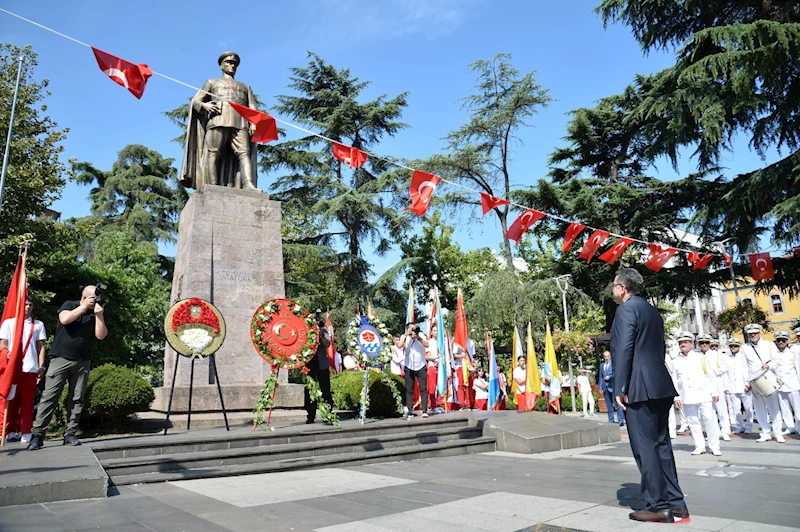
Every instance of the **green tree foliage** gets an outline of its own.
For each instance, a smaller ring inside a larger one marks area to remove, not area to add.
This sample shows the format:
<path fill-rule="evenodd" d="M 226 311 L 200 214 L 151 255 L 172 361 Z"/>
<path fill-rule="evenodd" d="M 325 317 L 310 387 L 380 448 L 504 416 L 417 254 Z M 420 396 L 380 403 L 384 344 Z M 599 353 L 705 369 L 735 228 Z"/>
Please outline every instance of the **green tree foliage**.
<path fill-rule="evenodd" d="M 692 221 L 707 237 L 734 236 L 740 253 L 752 252 L 762 235 L 769 235 L 777 245 L 793 246 L 800 242 L 800 74 L 796 66 L 800 57 L 800 4 L 796 1 L 604 0 L 597 9 L 606 24 L 618 22 L 628 25 L 644 50 L 676 49 L 676 61 L 674 65 L 654 75 L 646 93 L 633 110 L 634 120 L 645 124 L 653 155 L 667 155 L 675 163 L 681 149 L 694 150 L 699 171 L 714 170 L 737 137 L 748 138 L 752 148 L 764 157 L 770 150 L 779 152 L 780 159 L 755 170 L 733 176 L 720 176 L 706 183 L 706 202 Z M 776 262 L 776 285 L 796 292 L 800 286 L 796 273 L 800 268 L 800 256 Z"/>
<path fill-rule="evenodd" d="M 422 163 L 424 167 L 446 179 L 477 189 L 494 196 L 509 198 L 512 185 L 512 153 L 519 141 L 520 128 L 531 126 L 529 120 L 549 104 L 552 99 L 547 91 L 536 82 L 536 71 L 523 74 L 512 66 L 510 54 L 498 54 L 491 60 L 479 60 L 469 66 L 477 76 L 476 93 L 461 99 L 462 108 L 471 113 L 469 121 L 447 135 L 447 153 L 434 155 Z M 473 194 L 456 191 L 445 194 L 439 201 L 455 206 L 480 205 Z M 508 230 L 509 205 L 493 209 L 499 220 L 504 235 Z M 510 243 L 504 239 L 505 255 L 508 270 L 514 274 L 513 257 Z"/>
<path fill-rule="evenodd" d="M 88 196 L 92 214 L 102 220 L 102 231 L 110 231 L 124 229 L 142 242 L 176 242 L 177 220 L 186 199 L 185 193 L 176 180 L 177 173 L 172 164 L 175 160 L 163 158 L 161 154 L 142 145 L 128 145 L 119 152 L 117 160 L 109 171 L 101 171 L 87 162 L 73 162 L 73 168 L 76 174 L 75 181 L 80 184 L 93 186 Z"/>

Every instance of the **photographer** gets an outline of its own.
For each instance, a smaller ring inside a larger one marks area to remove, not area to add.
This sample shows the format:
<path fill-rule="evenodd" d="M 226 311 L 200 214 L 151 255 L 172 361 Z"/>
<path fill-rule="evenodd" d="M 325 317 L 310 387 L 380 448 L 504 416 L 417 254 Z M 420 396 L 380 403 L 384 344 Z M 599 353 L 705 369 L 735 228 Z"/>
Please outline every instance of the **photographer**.
<path fill-rule="evenodd" d="M 63 443 L 67 445 L 81 445 L 76 435 L 90 370 L 92 350 L 96 339 L 103 340 L 108 334 L 104 319 L 104 309 L 99 303 L 100 291 L 95 285 L 89 285 L 83 289 L 80 301 L 67 301 L 60 307 L 54 340 L 50 352 L 50 365 L 47 369 L 45 389 L 40 400 L 28 450 L 36 450 L 42 448 L 45 435 L 65 384 L 69 382 L 67 406 L 67 423 Z"/>
<path fill-rule="evenodd" d="M 316 351 L 314 355 L 307 363 L 308 375 L 319 383 L 319 387 L 322 394 L 321 399 L 328 403 L 333 409 L 333 400 L 331 391 L 330 374 L 330 362 L 326 351 L 330 344 L 330 335 L 321 316 L 321 310 L 317 309 L 314 316 L 320 331 L 320 340 Z M 317 411 L 317 406 L 316 402 L 312 401 L 309 393 L 307 389 L 304 390 L 304 402 L 307 413 L 307 417 L 306 424 L 313 424 L 315 420 Z"/>
<path fill-rule="evenodd" d="M 422 412 L 422 418 L 428 418 L 427 406 L 428 401 L 427 390 L 427 365 L 425 353 L 429 343 L 427 338 L 415 323 L 408 323 L 406 334 L 401 337 L 405 355 L 404 369 L 406 392 L 406 410 L 408 419 L 413 418 L 414 392 L 414 380 L 418 382 L 420 393 Z"/>

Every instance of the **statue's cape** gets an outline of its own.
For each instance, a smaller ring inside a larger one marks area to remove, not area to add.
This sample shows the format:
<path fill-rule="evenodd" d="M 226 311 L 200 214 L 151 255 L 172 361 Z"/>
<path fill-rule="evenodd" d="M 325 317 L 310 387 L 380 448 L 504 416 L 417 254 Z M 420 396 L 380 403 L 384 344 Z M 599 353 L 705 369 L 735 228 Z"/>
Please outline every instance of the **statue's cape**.
<path fill-rule="evenodd" d="M 180 183 L 185 187 L 197 190 L 205 184 L 214 184 L 216 180 L 211 176 L 205 177 L 205 163 L 204 165 L 206 120 L 204 113 L 194 110 L 194 98 L 189 107 L 185 148 L 180 177 Z M 229 149 L 220 160 L 220 185 L 241 188 L 241 179 L 238 159 Z M 257 144 L 252 142 L 251 134 L 250 153 L 253 186 L 258 186 L 257 163 Z"/>

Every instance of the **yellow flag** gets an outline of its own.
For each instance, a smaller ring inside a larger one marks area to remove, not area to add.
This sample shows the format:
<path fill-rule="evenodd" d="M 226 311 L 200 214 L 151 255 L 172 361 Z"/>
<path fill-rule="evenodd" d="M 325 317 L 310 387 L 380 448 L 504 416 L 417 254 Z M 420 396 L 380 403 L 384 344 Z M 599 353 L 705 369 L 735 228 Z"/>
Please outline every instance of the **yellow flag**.
<path fill-rule="evenodd" d="M 511 379 L 512 385 L 511 389 L 512 393 L 511 397 L 515 400 L 518 392 L 518 386 L 516 380 L 513 375 L 517 365 L 518 356 L 522 354 L 522 348 L 517 326 L 515 324 L 514 330 L 514 334 L 512 342 L 512 362 Z"/>
<path fill-rule="evenodd" d="M 531 323 L 529 322 L 527 334 L 527 392 L 532 393 L 538 396 L 541 395 L 542 386 L 541 383 L 541 378 L 535 351 L 532 335 Z"/>
<path fill-rule="evenodd" d="M 561 376 L 558 368 L 558 364 L 555 351 L 552 337 L 549 325 L 547 321 L 546 331 L 545 352 L 544 362 L 549 364 L 555 381 L 557 385 L 560 385 L 560 380 Z"/>

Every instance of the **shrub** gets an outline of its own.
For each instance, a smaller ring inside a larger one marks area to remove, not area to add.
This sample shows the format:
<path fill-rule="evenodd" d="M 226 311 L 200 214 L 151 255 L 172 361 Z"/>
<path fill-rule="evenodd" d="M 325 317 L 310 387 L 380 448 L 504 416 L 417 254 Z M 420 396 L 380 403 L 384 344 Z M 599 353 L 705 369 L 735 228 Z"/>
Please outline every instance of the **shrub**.
<path fill-rule="evenodd" d="M 80 429 L 109 429 L 124 425 L 130 415 L 136 412 L 148 410 L 150 404 L 154 399 L 154 391 L 148 381 L 132 369 L 111 364 L 107 364 L 91 369 L 84 399 L 84 405 L 80 421 Z M 61 432 L 65 428 L 67 411 L 66 407 L 67 399 L 68 385 L 65 386 L 54 416 L 52 431 Z"/>
<path fill-rule="evenodd" d="M 572 407 L 571 394 L 567 391 L 561 395 L 560 399 L 561 411 L 564 412 L 572 412 Z M 544 396 L 540 396 L 535 406 L 535 411 L 546 412 L 546 405 Z M 582 398 L 576 389 L 575 399 L 576 401 L 576 412 L 582 412 L 583 408 Z M 596 393 L 592 392 L 595 402 L 595 413 L 598 413 L 598 397 Z"/>
<path fill-rule="evenodd" d="M 345 371 L 332 377 L 331 382 L 332 393 L 335 407 L 339 409 L 356 411 L 360 409 L 361 392 L 363 387 L 364 375 L 363 371 Z M 395 400 L 390 389 L 381 379 L 380 372 L 370 370 L 368 387 L 369 399 L 369 409 L 367 414 L 371 416 L 378 416 L 389 417 L 398 415 Z M 394 382 L 401 398 L 404 398 L 405 388 L 403 379 L 395 375 L 388 376 Z"/>

